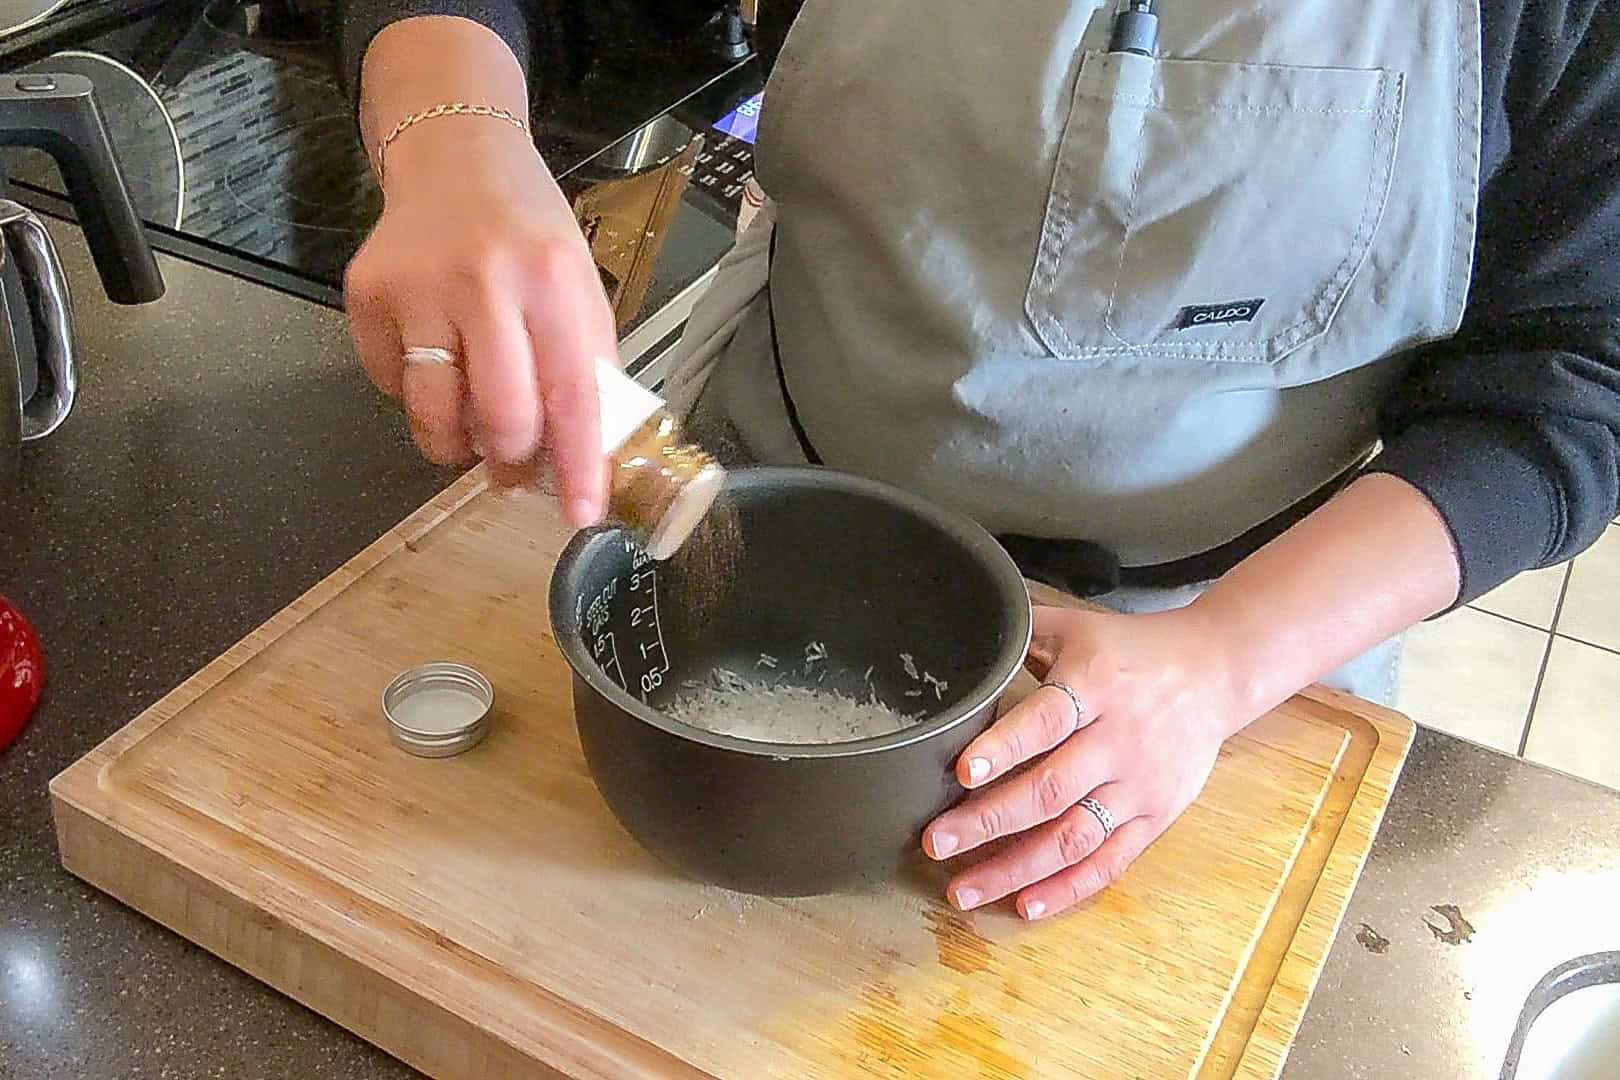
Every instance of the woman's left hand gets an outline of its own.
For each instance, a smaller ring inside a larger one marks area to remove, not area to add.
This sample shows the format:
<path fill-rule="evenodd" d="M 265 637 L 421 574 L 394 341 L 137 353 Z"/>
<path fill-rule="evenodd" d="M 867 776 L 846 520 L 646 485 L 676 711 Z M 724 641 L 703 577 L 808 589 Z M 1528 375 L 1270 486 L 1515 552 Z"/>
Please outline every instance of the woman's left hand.
<path fill-rule="evenodd" d="M 1052 915 L 1109 886 L 1186 809 L 1206 783 L 1222 741 L 1255 718 L 1246 712 L 1218 632 L 1197 606 L 1160 614 L 1124 615 L 1037 606 L 1029 667 L 1046 681 L 1071 687 L 1082 708 L 1060 686 L 1042 685 L 963 751 L 957 765 L 958 778 L 974 794 L 930 824 L 922 839 L 926 853 L 937 860 L 960 855 L 1000 838 L 1017 838 L 951 880 L 946 895 L 963 911 L 1015 894 L 1018 912 L 1028 920 Z M 1102 805 L 1113 819 L 1114 831 L 1105 837 L 1101 818 L 1080 802 L 1087 797 Z M 1009 777 L 1007 773 L 1041 755 L 1046 757 Z"/>

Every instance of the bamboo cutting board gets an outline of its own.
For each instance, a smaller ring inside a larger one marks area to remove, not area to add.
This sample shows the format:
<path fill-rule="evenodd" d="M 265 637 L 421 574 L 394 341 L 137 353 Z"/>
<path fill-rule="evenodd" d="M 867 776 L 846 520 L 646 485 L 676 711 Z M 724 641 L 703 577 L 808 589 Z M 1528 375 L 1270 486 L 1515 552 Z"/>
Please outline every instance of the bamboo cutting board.
<path fill-rule="evenodd" d="M 550 569 L 566 537 L 549 501 L 499 498 L 474 474 L 455 485 L 54 780 L 51 787 L 63 862 L 71 871 L 435 1077 L 791 1077 L 1268 1077 L 1278 1072 L 1375 831 L 1413 730 L 1403 718 L 1347 697 L 1317 690 L 1295 699 L 1228 744 L 1203 796 L 1113 889 L 1071 915 L 1028 926 L 1004 910 L 958 916 L 939 899 L 944 874 L 921 859 L 906 879 L 872 893 L 783 902 L 749 898 L 677 879 L 643 853 L 612 819 L 587 775 L 572 726 L 567 669 L 548 633 L 545 598 Z M 431 659 L 462 659 L 484 670 L 498 691 L 493 731 L 479 747 L 455 759 L 414 759 L 390 745 L 379 711 L 380 690 L 401 668 Z"/>

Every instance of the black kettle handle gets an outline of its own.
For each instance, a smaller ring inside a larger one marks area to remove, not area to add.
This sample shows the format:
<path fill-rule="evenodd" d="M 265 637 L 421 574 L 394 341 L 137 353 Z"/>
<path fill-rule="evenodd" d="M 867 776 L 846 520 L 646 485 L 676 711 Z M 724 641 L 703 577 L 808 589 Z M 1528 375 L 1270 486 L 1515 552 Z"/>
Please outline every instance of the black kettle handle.
<path fill-rule="evenodd" d="M 133 304 L 156 300 L 164 294 L 163 278 L 132 202 L 88 78 L 70 74 L 27 74 L 0 76 L 0 145 L 30 146 L 47 152 L 58 164 L 108 297 L 118 303 Z"/>

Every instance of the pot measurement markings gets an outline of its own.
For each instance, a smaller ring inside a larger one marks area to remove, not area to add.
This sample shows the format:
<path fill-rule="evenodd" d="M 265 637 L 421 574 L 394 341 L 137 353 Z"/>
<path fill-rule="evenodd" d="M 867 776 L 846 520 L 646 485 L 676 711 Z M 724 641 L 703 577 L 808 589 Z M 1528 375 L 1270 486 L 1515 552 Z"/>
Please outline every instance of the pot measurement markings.
<path fill-rule="evenodd" d="M 665 648 L 658 609 L 658 578 L 656 566 L 650 556 L 630 541 L 626 541 L 627 550 L 633 554 L 632 569 L 629 579 L 629 591 L 637 595 L 633 601 L 646 601 L 630 608 L 630 626 L 639 633 L 640 639 L 634 643 L 644 669 L 638 681 L 644 703 L 650 693 L 661 686 L 672 665 Z"/>
<path fill-rule="evenodd" d="M 633 557 L 629 576 L 612 580 L 591 600 L 585 610 L 583 622 L 591 643 L 592 653 L 605 674 L 609 674 L 626 691 L 640 696 L 645 703 L 650 694 L 662 686 L 671 668 L 671 662 L 665 648 L 658 606 L 658 573 L 655 561 L 633 541 L 625 540 L 625 551 Z M 623 619 L 614 619 L 616 600 L 630 604 Z"/>
<path fill-rule="evenodd" d="M 590 602 L 581 621 L 592 643 L 592 655 L 605 674 L 610 674 L 622 687 L 626 687 L 626 678 L 618 654 L 616 633 L 608 629 L 611 612 L 611 602 L 616 594 L 620 583 L 616 577 L 608 583 Z"/>

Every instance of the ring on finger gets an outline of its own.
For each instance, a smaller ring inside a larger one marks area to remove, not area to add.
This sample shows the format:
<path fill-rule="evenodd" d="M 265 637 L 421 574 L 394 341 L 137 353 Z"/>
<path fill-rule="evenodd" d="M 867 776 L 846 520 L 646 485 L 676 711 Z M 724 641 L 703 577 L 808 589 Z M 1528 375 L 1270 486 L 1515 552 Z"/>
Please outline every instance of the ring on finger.
<path fill-rule="evenodd" d="M 404 360 L 408 363 L 428 364 L 443 366 L 456 366 L 456 356 L 451 350 L 440 347 L 411 346 L 404 349 Z"/>
<path fill-rule="evenodd" d="M 1086 712 L 1084 704 L 1078 692 L 1071 686 L 1061 680 L 1048 679 L 1041 684 L 1042 687 L 1049 687 L 1060 691 L 1068 697 L 1075 710 L 1075 727 L 1081 727 L 1084 720 Z"/>
<path fill-rule="evenodd" d="M 1078 805 L 1090 812 L 1098 821 L 1103 831 L 1103 839 L 1106 840 L 1116 828 L 1116 822 L 1111 812 L 1098 800 L 1090 795 L 1079 800 Z"/>

